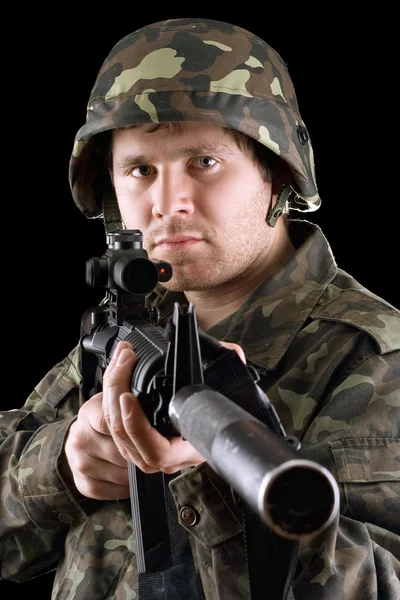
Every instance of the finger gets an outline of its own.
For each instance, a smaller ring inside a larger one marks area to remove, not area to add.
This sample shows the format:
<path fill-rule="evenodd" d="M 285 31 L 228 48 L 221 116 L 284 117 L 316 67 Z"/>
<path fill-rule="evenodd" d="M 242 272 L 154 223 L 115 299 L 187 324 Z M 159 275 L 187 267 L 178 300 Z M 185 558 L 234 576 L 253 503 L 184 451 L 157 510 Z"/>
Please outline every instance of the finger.
<path fill-rule="evenodd" d="M 80 478 L 79 476 L 74 478 L 75 484 L 79 492 L 88 498 L 92 498 L 98 500 L 112 500 L 129 498 L 130 494 L 129 485 L 120 485 L 114 482 L 102 481 L 97 479 L 85 477 L 86 478 Z"/>
<path fill-rule="evenodd" d="M 135 360 L 135 354 L 125 346 L 119 353 L 117 360 L 107 368 L 107 376 L 104 381 L 103 394 L 104 411 L 110 432 L 121 455 L 127 460 L 133 463 L 146 473 L 150 473 L 160 470 L 172 469 L 174 473 L 179 467 L 174 468 L 174 464 L 193 464 L 201 460 L 190 445 L 189 458 L 178 456 L 178 452 L 169 455 L 171 448 L 170 440 L 161 435 L 151 424 L 145 414 L 138 399 L 131 391 L 131 375 Z"/>
<path fill-rule="evenodd" d="M 240 358 L 245 365 L 246 363 L 246 359 L 245 354 L 241 346 L 235 343 L 229 342 L 219 341 L 220 344 L 225 347 L 229 349 L 235 350 Z"/>
<path fill-rule="evenodd" d="M 104 414 L 103 409 L 100 413 L 92 414 L 88 417 L 88 421 L 90 425 L 94 430 L 100 434 L 107 436 L 111 436 Z"/>
<path fill-rule="evenodd" d="M 105 419 L 102 404 L 102 391 L 101 393 L 96 394 L 87 400 L 82 406 L 79 411 L 78 418 L 83 424 L 86 420 L 90 427 L 94 432 L 110 436 L 109 428 Z"/>
<path fill-rule="evenodd" d="M 130 344 L 121 342 L 118 351 L 116 360 L 109 364 L 104 382 L 103 391 L 103 408 L 105 416 L 110 432 L 118 450 L 123 458 L 128 461 L 132 462 L 146 472 L 152 473 L 157 470 L 146 464 L 136 446 L 136 439 L 126 429 L 126 423 L 122 414 L 120 400 L 121 395 L 125 395 L 129 398 L 129 402 L 135 406 L 139 421 L 144 431 L 151 429 L 151 425 L 144 414 L 138 400 L 131 392 L 131 386 L 132 372 L 136 360 L 136 356 Z"/>
<path fill-rule="evenodd" d="M 157 431 L 151 424 L 143 410 L 138 399 L 133 394 L 125 393 L 120 396 L 121 413 L 123 420 L 124 428 L 127 438 L 126 443 L 131 445 L 130 447 L 134 454 L 130 460 L 138 466 L 145 472 L 154 472 L 154 470 L 159 470 L 159 466 L 164 456 L 170 449 L 170 441 Z"/>
<path fill-rule="evenodd" d="M 120 395 L 125 392 L 130 392 L 131 386 L 132 371 L 136 360 L 136 356 L 130 344 L 121 341 L 116 351 L 116 356 L 112 358 L 104 374 L 103 381 L 103 397 L 102 404 L 104 416 L 111 434 L 114 435 L 119 433 L 123 434 L 123 420 L 122 422 L 119 400 Z"/>
<path fill-rule="evenodd" d="M 125 341 L 120 341 L 117 346 L 103 375 L 103 379 L 106 378 L 112 373 L 115 366 L 120 356 L 121 352 L 125 349 L 132 350 L 133 352 L 133 348 L 132 345 L 128 342 L 124 340 Z"/>
<path fill-rule="evenodd" d="M 95 459 L 96 460 L 102 460 L 118 467 L 125 468 L 126 466 L 126 460 L 121 455 L 117 447 L 113 438 L 110 434 L 106 435 L 96 433 L 96 435 L 88 435 L 85 441 L 85 446 L 80 448 L 80 452 L 81 456 L 87 456 L 89 460 Z M 90 468 L 90 463 L 87 467 Z"/>
<path fill-rule="evenodd" d="M 111 435 L 104 435 L 94 430 L 91 426 L 89 421 L 86 421 L 85 416 L 80 412 L 77 419 L 71 426 L 68 433 L 65 444 L 65 449 L 69 462 L 75 465 L 83 471 L 90 473 L 92 461 L 106 461 L 120 468 L 126 468 L 126 462 L 120 454 Z"/>
<path fill-rule="evenodd" d="M 126 460 L 124 466 L 121 466 L 114 464 L 107 460 L 95 458 L 87 454 L 88 455 L 75 455 L 70 463 L 71 470 L 80 480 L 91 479 L 123 486 L 128 486 L 128 470 Z"/>
<path fill-rule="evenodd" d="M 159 469 L 168 474 L 172 474 L 187 467 L 196 466 L 206 461 L 197 450 L 188 442 L 179 437 L 174 437 L 169 440 L 170 444 L 170 450 L 168 454 L 168 462 L 162 462 L 159 467 Z"/>
<path fill-rule="evenodd" d="M 161 471 L 171 474 L 185 467 L 197 465 L 205 461 L 199 453 L 188 441 L 184 441 L 179 435 L 167 438 L 160 434 L 149 422 L 137 398 L 131 394 L 122 394 L 120 398 L 122 413 L 125 425 L 125 429 L 130 438 L 134 440 L 135 446 L 139 455 L 133 462 L 145 473 L 152 473 L 156 471 Z"/>

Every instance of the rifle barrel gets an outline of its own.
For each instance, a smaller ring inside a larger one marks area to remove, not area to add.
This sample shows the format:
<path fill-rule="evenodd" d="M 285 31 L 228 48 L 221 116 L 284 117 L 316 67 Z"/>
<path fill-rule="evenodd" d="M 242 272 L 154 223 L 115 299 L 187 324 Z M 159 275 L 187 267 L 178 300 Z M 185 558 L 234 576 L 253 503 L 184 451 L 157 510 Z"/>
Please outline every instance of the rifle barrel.
<path fill-rule="evenodd" d="M 194 385 L 181 388 L 171 400 L 169 411 L 171 421 L 180 434 L 195 447 L 208 463 L 249 505 L 270 528 L 283 538 L 299 539 L 316 535 L 331 524 L 337 513 L 339 505 L 339 493 L 337 484 L 331 473 L 319 463 L 302 458 L 284 440 L 249 413 L 215 390 L 203 385 Z"/>

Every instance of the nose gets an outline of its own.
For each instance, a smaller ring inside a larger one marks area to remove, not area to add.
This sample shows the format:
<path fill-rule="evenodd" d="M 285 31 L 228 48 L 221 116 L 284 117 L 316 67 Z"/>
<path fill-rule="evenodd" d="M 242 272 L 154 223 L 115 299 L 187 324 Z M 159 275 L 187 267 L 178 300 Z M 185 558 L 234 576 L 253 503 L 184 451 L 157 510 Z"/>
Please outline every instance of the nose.
<path fill-rule="evenodd" d="M 152 213 L 154 217 L 160 218 L 180 213 L 190 216 L 194 210 L 193 198 L 194 190 L 194 186 L 193 182 L 188 174 L 183 172 L 172 169 L 166 169 L 159 173 L 156 181 L 153 185 L 152 194 Z"/>

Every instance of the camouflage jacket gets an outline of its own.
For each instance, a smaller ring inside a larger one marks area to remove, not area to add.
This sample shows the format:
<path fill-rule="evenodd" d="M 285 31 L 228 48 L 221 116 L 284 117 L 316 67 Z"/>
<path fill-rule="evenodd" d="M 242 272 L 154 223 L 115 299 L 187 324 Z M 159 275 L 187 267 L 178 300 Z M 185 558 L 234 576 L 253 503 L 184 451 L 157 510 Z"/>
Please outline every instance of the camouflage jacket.
<path fill-rule="evenodd" d="M 295 600 L 400 600 L 400 352 L 400 314 L 393 306 L 378 298 L 337 267 L 320 228 L 304 221 L 292 222 L 292 238 L 297 250 L 295 256 L 253 293 L 240 310 L 208 331 L 217 339 L 238 343 L 243 347 L 248 361 L 260 373 L 260 383 L 275 407 L 288 434 L 294 434 L 302 441 L 302 455 L 323 464 L 338 481 L 341 499 L 340 515 L 323 533 L 299 545 L 297 567 L 292 566 L 293 588 Z M 1 578 L 20 582 L 56 567 L 53 600 L 130 600 L 136 597 L 137 577 L 129 500 L 104 502 L 81 499 L 65 486 L 57 468 L 67 430 L 83 401 L 79 351 L 77 347 L 40 382 L 21 410 L 1 413 L 1 501 L 0 542 Z M 186 526 L 207 600 L 247 600 L 251 598 L 245 558 L 242 520 L 226 484 L 206 464 L 181 472 L 170 485 L 178 511 L 189 506 L 199 518 Z M 166 316 L 172 306 L 173 294 L 167 294 L 159 305 Z M 267 559 L 264 568 L 272 582 L 275 573 Z"/>

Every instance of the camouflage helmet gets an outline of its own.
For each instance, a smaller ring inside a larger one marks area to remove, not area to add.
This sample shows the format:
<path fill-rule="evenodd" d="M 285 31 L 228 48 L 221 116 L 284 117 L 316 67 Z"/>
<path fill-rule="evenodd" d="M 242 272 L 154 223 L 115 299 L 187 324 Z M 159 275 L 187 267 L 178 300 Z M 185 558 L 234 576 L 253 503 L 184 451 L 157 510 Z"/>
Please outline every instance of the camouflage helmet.
<path fill-rule="evenodd" d="M 144 27 L 122 38 L 112 49 L 102 66 L 92 89 L 87 109 L 86 123 L 77 132 L 69 167 L 69 180 L 74 200 L 79 209 L 89 218 L 103 217 L 107 231 L 121 227 L 121 220 L 114 192 L 107 170 L 104 144 L 98 134 L 117 128 L 140 124 L 175 122 L 209 123 L 243 132 L 268 148 L 286 162 L 292 174 L 291 208 L 302 211 L 315 211 L 320 204 L 314 169 L 313 151 L 307 130 L 300 114 L 293 84 L 285 64 L 279 54 L 260 38 L 238 26 L 215 20 L 187 18 L 161 21 Z"/>

